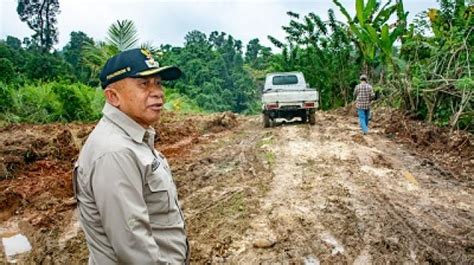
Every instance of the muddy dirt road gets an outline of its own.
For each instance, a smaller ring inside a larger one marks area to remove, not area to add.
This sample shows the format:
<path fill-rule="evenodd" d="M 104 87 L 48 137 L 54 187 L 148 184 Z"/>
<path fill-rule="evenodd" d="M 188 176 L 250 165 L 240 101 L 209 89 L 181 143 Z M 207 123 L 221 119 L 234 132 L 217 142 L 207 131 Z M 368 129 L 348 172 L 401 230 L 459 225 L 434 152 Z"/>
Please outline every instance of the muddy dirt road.
<path fill-rule="evenodd" d="M 233 263 L 247 264 L 264 263 L 304 263 L 308 264 L 329 263 L 359 264 L 438 263 L 472 264 L 474 260 L 474 219 L 473 206 L 474 198 L 472 183 L 461 183 L 444 178 L 429 161 L 415 157 L 406 149 L 376 134 L 361 137 L 354 119 L 351 124 L 337 116 L 319 116 L 319 125 L 312 127 L 305 125 L 282 126 L 271 130 L 266 149 L 274 154 L 273 178 L 268 193 L 260 201 L 260 214 L 253 219 L 243 237 L 232 244 L 237 250 L 226 259 Z M 263 248 L 254 248 L 261 243 Z"/>
<path fill-rule="evenodd" d="M 157 147 L 167 155 L 177 184 L 186 218 L 192 252 L 191 261 L 196 264 L 433 264 L 474 264 L 474 183 L 469 176 L 449 173 L 434 159 L 417 153 L 412 146 L 403 145 L 387 138 L 383 128 L 376 128 L 367 136 L 360 136 L 356 118 L 318 112 L 316 126 L 298 123 L 282 124 L 274 128 L 262 129 L 260 117 L 223 117 L 209 121 L 202 117 L 168 121 L 163 143 L 158 142 Z M 27 194 L 16 195 L 14 186 L 23 182 L 0 185 L 0 198 L 9 205 L 2 211 L 3 217 L 0 233 L 21 232 L 31 239 L 33 250 L 19 261 L 25 264 L 86 264 L 87 250 L 82 233 L 77 225 L 73 206 L 68 200 L 70 193 L 58 195 L 52 189 L 48 194 L 28 198 Z M 473 173 L 474 161 L 468 159 L 463 172 Z M 183 122 L 199 121 L 206 126 L 182 127 Z M 33 177 L 26 172 L 25 184 Z M 181 133 L 173 139 L 173 130 Z M 59 163 L 63 169 L 69 163 Z"/>

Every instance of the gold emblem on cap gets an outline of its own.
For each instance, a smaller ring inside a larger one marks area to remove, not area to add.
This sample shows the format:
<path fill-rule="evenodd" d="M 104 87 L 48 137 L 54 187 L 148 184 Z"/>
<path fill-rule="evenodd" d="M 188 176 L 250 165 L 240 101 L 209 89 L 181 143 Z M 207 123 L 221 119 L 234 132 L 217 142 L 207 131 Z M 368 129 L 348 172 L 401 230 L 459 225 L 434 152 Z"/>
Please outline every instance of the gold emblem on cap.
<path fill-rule="evenodd" d="M 146 56 L 147 60 L 148 59 L 152 58 L 152 55 L 150 51 L 144 48 L 141 48 L 141 53 Z"/>
<path fill-rule="evenodd" d="M 146 58 L 145 62 L 148 67 L 151 68 L 158 68 L 159 66 L 158 62 L 156 62 L 152 56 L 151 52 L 149 50 L 142 48 L 141 47 L 141 52 Z"/>

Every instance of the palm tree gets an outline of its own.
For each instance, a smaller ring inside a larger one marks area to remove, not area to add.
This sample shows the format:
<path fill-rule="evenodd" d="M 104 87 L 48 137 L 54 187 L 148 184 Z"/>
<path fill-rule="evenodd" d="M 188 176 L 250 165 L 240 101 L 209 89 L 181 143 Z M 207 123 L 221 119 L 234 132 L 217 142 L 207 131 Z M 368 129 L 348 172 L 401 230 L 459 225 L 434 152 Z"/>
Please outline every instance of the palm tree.
<path fill-rule="evenodd" d="M 118 20 L 110 26 L 108 30 L 107 43 L 111 45 L 116 46 L 119 51 L 123 51 L 135 47 L 138 41 L 138 33 L 133 21 L 129 20 L 125 20 L 121 21 Z"/>
<path fill-rule="evenodd" d="M 109 27 L 105 42 L 98 42 L 94 44 L 87 45 L 84 50 L 83 59 L 83 63 L 91 68 L 91 81 L 95 81 L 102 67 L 109 58 L 123 51 L 136 47 L 139 40 L 136 26 L 132 20 L 118 20 Z M 141 48 L 145 48 L 155 54 L 159 51 L 150 42 L 146 42 L 140 45 Z"/>
<path fill-rule="evenodd" d="M 93 84 L 97 82 L 97 78 L 101 70 L 107 59 L 120 52 L 120 50 L 115 46 L 102 41 L 100 41 L 94 44 L 87 44 L 84 48 L 82 59 L 82 63 L 91 69 L 91 73 L 89 83 Z"/>

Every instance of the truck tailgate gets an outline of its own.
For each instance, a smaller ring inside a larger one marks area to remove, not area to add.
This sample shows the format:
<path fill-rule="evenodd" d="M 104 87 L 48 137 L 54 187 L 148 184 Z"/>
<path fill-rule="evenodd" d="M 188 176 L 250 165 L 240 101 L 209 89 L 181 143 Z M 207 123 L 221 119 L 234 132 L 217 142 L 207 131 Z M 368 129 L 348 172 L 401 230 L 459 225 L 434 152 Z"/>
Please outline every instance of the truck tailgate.
<path fill-rule="evenodd" d="M 319 96 L 317 91 L 312 89 L 306 89 L 304 90 L 281 90 L 271 91 L 265 92 L 262 96 L 262 101 L 264 104 L 269 103 L 273 103 L 277 102 L 280 103 L 303 102 L 314 102 L 319 100 Z"/>

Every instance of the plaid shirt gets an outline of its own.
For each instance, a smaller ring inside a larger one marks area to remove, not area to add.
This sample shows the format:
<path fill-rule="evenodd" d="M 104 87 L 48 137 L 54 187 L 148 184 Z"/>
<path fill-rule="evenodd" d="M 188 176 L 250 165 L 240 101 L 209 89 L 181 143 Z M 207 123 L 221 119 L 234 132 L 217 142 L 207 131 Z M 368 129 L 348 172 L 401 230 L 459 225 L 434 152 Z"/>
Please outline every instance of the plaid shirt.
<path fill-rule="evenodd" d="M 375 96 L 371 85 L 365 82 L 362 82 L 362 83 L 356 86 L 354 92 L 354 96 L 356 99 L 356 107 L 359 109 L 370 109 L 370 105 L 371 101 Z"/>

